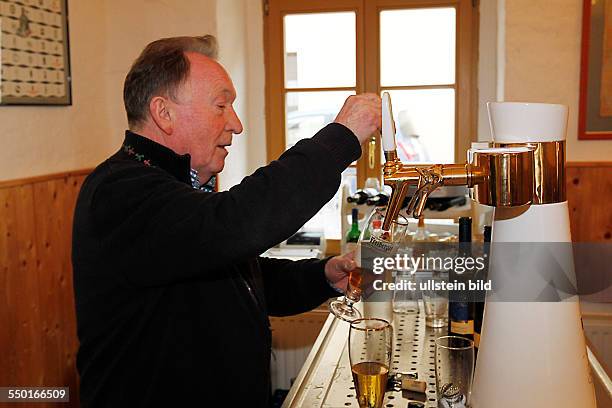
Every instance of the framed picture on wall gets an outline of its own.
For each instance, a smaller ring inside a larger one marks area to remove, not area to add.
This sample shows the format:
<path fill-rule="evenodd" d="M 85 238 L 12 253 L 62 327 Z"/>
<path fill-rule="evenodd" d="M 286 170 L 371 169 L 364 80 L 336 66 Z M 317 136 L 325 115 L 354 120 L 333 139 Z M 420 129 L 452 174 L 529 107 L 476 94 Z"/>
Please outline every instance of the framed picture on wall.
<path fill-rule="evenodd" d="M 579 113 L 579 139 L 612 139 L 612 0 L 583 0 L 583 17 Z"/>
<path fill-rule="evenodd" d="M 71 83 L 68 32 L 67 0 L 0 0 L 0 105 L 71 105 Z"/>

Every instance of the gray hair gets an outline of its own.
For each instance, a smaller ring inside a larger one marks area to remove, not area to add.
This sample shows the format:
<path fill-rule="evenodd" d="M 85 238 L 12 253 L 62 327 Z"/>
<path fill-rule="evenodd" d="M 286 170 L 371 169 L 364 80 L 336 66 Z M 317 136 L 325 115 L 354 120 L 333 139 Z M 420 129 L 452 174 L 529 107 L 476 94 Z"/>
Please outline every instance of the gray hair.
<path fill-rule="evenodd" d="M 186 79 L 189 73 L 190 64 L 185 52 L 193 52 L 201 54 L 213 59 L 217 59 L 218 53 L 218 46 L 216 38 L 212 35 L 196 36 L 195 37 L 185 36 L 160 39 L 147 45 L 140 55 L 135 61 L 125 79 L 123 92 L 125 109 L 127 114 L 128 123 L 131 129 L 141 124 L 147 119 L 149 103 L 154 96 L 161 95 L 174 99 L 176 98 L 176 90 Z"/>

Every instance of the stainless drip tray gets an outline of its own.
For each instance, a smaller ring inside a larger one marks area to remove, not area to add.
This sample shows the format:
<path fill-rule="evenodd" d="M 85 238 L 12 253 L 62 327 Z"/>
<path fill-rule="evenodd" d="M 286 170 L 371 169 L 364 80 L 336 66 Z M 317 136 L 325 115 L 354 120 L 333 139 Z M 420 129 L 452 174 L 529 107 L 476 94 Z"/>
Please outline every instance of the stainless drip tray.
<path fill-rule="evenodd" d="M 348 355 L 348 340 L 349 324 L 339 320 L 330 314 L 305 363 L 284 402 L 283 407 L 323 407 L 327 408 L 358 407 Z M 406 408 L 411 401 L 422 402 L 426 408 L 437 408 L 435 385 L 435 338 L 448 334 L 446 328 L 434 329 L 426 327 L 422 303 L 420 314 L 393 314 L 394 342 L 392 358 L 391 373 L 417 373 L 418 379 L 427 383 L 427 389 L 425 395 L 403 391 L 388 391 L 385 395 L 383 407 L 390 407 Z"/>

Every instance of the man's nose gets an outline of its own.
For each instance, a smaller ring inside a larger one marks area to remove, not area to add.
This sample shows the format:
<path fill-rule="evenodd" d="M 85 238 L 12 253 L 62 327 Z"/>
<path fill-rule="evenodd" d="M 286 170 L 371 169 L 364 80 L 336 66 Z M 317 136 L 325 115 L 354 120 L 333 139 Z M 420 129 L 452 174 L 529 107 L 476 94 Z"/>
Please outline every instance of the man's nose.
<path fill-rule="evenodd" d="M 235 134 L 239 134 L 243 132 L 243 127 L 241 122 L 237 114 L 233 108 L 231 110 L 230 117 L 228 121 L 228 129 L 226 130 L 230 131 Z"/>

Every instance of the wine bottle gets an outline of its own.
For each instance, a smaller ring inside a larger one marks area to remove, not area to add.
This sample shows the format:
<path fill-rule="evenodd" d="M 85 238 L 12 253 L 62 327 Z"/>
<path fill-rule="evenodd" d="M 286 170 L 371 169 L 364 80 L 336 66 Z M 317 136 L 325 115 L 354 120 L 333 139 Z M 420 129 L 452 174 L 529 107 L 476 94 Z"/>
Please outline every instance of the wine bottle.
<path fill-rule="evenodd" d="M 357 208 L 353 208 L 351 213 L 352 221 L 351 228 L 348 232 L 346 238 L 346 252 L 349 252 L 355 250 L 359 240 L 360 232 L 358 223 L 359 211 Z"/>
<path fill-rule="evenodd" d="M 466 196 L 459 196 L 457 197 L 428 197 L 426 204 L 427 209 L 434 211 L 444 211 L 452 207 L 457 206 L 461 206 L 466 204 Z"/>
<path fill-rule="evenodd" d="M 367 199 L 366 204 L 372 206 L 386 206 L 389 200 L 390 195 L 386 192 L 382 191 L 380 192 L 374 196 Z"/>
<path fill-rule="evenodd" d="M 485 305 L 484 300 L 484 292 L 479 297 L 478 302 L 475 303 L 474 330 L 474 341 L 475 351 L 477 351 L 480 342 Z M 491 238 L 491 226 L 484 226 L 484 235 L 483 256 L 485 260 L 485 267 L 478 278 L 479 279 L 485 281 L 488 275 L 489 257 L 489 253 Z"/>
<path fill-rule="evenodd" d="M 474 340 L 474 325 L 475 303 L 470 301 L 469 293 L 467 289 L 462 291 L 449 291 L 449 334 L 463 337 Z M 472 220 L 468 217 L 461 217 L 459 220 L 459 246 L 458 257 L 466 258 L 471 256 L 470 246 L 471 244 L 471 226 Z M 471 271 L 468 270 L 460 271 L 456 269 L 450 272 L 450 282 L 458 281 L 467 283 L 471 276 Z"/>
<path fill-rule="evenodd" d="M 351 196 L 347 197 L 347 202 L 350 203 L 358 205 L 365 204 L 369 198 L 370 198 L 377 194 L 377 191 L 373 189 L 369 188 L 365 189 L 361 189 L 356 191 L 356 193 Z"/>

